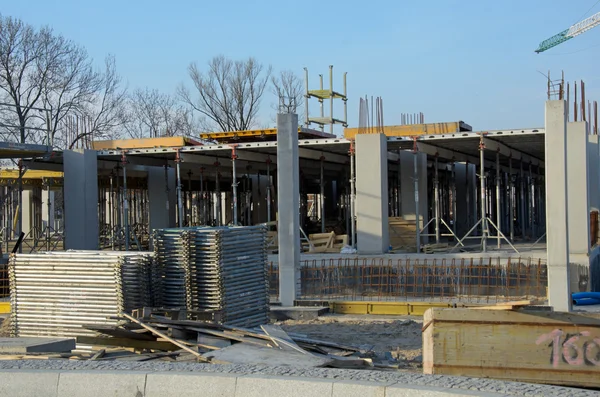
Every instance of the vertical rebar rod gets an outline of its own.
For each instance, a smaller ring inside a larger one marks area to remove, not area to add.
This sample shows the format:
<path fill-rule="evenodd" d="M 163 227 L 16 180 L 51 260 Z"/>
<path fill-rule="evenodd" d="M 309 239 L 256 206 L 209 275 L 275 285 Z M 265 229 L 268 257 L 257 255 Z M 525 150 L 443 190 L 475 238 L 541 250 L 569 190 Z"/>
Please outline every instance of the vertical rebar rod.
<path fill-rule="evenodd" d="M 480 190 L 481 200 L 480 204 L 481 212 L 481 226 L 482 228 L 481 243 L 483 253 L 487 252 L 487 236 L 488 230 L 487 226 L 486 205 L 487 198 L 486 195 L 485 170 L 484 157 L 484 147 L 483 140 L 481 140 L 479 149 L 480 153 Z"/>
<path fill-rule="evenodd" d="M 415 213 L 416 235 L 416 247 L 417 253 L 420 252 L 420 243 L 421 239 L 420 230 L 420 219 L 419 196 L 419 187 L 418 164 L 418 152 L 416 148 L 416 140 L 415 143 L 415 147 L 413 152 L 414 154 L 413 164 L 414 170 L 414 185 L 415 207 Z"/>
<path fill-rule="evenodd" d="M 497 248 L 500 249 L 501 247 L 501 201 L 500 188 L 501 182 L 500 159 L 500 154 L 498 150 L 496 153 L 496 225 L 498 229 L 496 235 L 497 233 Z"/>
<path fill-rule="evenodd" d="M 440 213 L 439 190 L 439 186 L 438 163 L 438 157 L 436 154 L 434 162 L 434 205 L 435 227 L 435 232 L 436 244 L 440 244 Z"/>
<path fill-rule="evenodd" d="M 232 216 L 234 226 L 238 226 L 238 186 L 236 170 L 236 161 L 237 157 L 235 146 L 232 145 L 232 153 L 231 157 L 232 161 L 232 189 L 233 199 L 232 197 L 233 205 L 233 218 Z"/>
<path fill-rule="evenodd" d="M 324 168 L 324 161 L 325 157 L 321 156 L 320 161 L 320 199 L 321 221 L 321 233 L 325 233 L 325 191 Z"/>
<path fill-rule="evenodd" d="M 127 162 L 126 157 L 124 152 L 122 156 L 123 178 L 123 220 L 125 232 L 125 250 L 129 252 L 129 236 L 130 238 L 129 231 L 128 207 L 127 188 Z"/>
<path fill-rule="evenodd" d="M 514 197 L 514 184 L 512 172 L 512 155 L 509 159 L 509 219 L 510 237 L 510 241 L 514 243 L 514 206 L 515 202 Z"/>
<path fill-rule="evenodd" d="M 178 227 L 184 227 L 183 212 L 182 191 L 181 176 L 181 172 L 180 165 L 181 161 L 179 152 L 177 150 L 175 164 L 176 162 L 176 185 L 177 197 L 178 219 Z"/>

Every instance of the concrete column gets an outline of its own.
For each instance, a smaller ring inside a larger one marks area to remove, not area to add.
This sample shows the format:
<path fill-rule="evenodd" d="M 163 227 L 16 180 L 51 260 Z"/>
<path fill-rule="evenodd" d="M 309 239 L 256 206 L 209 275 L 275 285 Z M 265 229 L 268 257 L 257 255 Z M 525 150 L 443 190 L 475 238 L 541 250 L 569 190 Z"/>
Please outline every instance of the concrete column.
<path fill-rule="evenodd" d="M 596 210 L 600 209 L 600 152 L 598 135 L 588 135 L 588 160 L 587 167 L 588 175 L 589 197 L 590 201 L 589 203 L 590 207 Z"/>
<path fill-rule="evenodd" d="M 151 234 L 154 229 L 168 228 L 176 226 L 176 211 L 177 209 L 176 192 L 175 169 L 169 168 L 168 172 L 168 187 L 169 191 L 167 195 L 167 182 L 165 179 L 165 172 L 164 167 L 148 167 L 148 182 L 149 208 L 149 230 Z M 169 203 L 167 206 L 167 198 Z"/>
<path fill-rule="evenodd" d="M 356 202 L 357 224 L 357 251 L 362 254 L 379 254 L 387 252 L 389 248 L 388 193 L 388 166 L 387 137 L 382 134 L 359 134 L 356 138 Z"/>
<path fill-rule="evenodd" d="M 28 236 L 33 226 L 34 217 L 33 210 L 33 191 L 31 190 L 24 189 L 22 193 L 22 232 L 24 232 L 27 238 L 34 237 L 32 236 Z"/>
<path fill-rule="evenodd" d="M 567 178 L 568 202 L 569 250 L 571 263 L 579 262 L 583 260 L 588 263 L 588 256 L 590 249 L 589 205 L 588 170 L 588 147 L 587 122 L 574 122 L 567 124 L 567 132 L 568 136 L 567 147 Z M 547 163 L 551 158 L 547 156 Z M 577 255 L 583 256 L 577 259 Z"/>
<path fill-rule="evenodd" d="M 92 150 L 67 150 L 63 152 L 64 180 L 64 187 L 65 249 L 97 250 L 99 246 L 98 192 L 97 153 Z"/>
<path fill-rule="evenodd" d="M 567 176 L 567 143 L 566 102 L 562 101 L 547 101 L 545 111 L 545 166 L 547 237 L 548 294 L 549 303 L 557 311 L 570 311 L 572 307 L 569 265 L 568 195 Z"/>
<path fill-rule="evenodd" d="M 297 285 L 296 281 L 299 277 L 299 268 L 301 247 L 300 243 L 299 196 L 299 184 L 298 127 L 298 116 L 294 114 L 277 114 L 277 163 L 278 233 L 279 253 L 278 255 L 280 299 L 282 306 L 293 306 L 297 295 Z"/>

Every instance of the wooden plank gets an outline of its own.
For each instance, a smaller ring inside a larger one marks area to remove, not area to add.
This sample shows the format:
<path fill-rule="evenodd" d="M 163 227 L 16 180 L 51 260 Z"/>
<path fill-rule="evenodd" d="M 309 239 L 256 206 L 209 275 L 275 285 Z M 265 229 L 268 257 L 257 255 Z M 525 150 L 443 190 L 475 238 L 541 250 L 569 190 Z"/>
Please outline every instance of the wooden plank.
<path fill-rule="evenodd" d="M 179 349 L 179 347 L 171 342 L 157 341 L 142 341 L 134 339 L 110 337 L 101 337 L 77 336 L 76 339 L 77 344 L 103 346 L 112 346 L 125 347 L 137 349 L 147 349 L 169 351 L 174 351 Z"/>
<path fill-rule="evenodd" d="M 116 327 L 111 325 L 93 324 L 94 325 L 83 325 L 83 328 L 89 329 L 101 334 L 107 335 L 120 338 L 126 338 L 140 340 L 155 341 L 157 338 L 151 335 L 138 332 L 131 331 L 121 328 Z"/>
<path fill-rule="evenodd" d="M 600 315 L 538 311 L 508 311 L 465 309 L 430 309 L 424 315 L 423 338 L 423 371 L 427 374 L 438 374 L 493 378 L 505 380 L 600 388 Z"/>
<path fill-rule="evenodd" d="M 95 361 L 105 356 L 106 351 L 105 349 L 101 349 L 90 358 L 90 361 Z"/>
<path fill-rule="evenodd" d="M 500 302 L 494 305 L 486 306 L 473 306 L 472 308 L 483 310 L 513 310 L 524 307 L 529 306 L 536 304 L 536 302 L 531 300 L 525 300 L 521 301 Z"/>
<path fill-rule="evenodd" d="M 295 367 L 310 368 L 327 366 L 332 360 L 324 358 L 317 357 L 311 354 L 303 354 L 296 352 L 264 347 L 243 343 L 239 343 L 229 347 L 203 354 L 205 359 L 215 362 L 215 360 L 226 361 L 235 364 L 259 364 L 273 366 L 290 366 Z"/>
<path fill-rule="evenodd" d="M 171 338 L 162 332 L 150 326 L 139 321 L 131 316 L 127 314 L 122 312 L 121 315 L 148 330 L 154 334 L 176 345 L 197 357 L 199 361 L 207 361 L 201 354 L 188 347 L 188 346 L 178 341 Z M 226 364 L 225 362 L 221 364 Z"/>

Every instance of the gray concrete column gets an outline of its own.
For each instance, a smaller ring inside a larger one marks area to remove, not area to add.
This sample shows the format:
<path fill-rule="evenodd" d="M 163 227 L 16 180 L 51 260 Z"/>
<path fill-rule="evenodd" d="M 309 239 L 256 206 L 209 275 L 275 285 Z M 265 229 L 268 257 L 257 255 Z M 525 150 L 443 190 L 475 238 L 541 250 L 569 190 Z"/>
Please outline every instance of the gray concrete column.
<path fill-rule="evenodd" d="M 148 182 L 149 208 L 149 230 L 151 234 L 154 229 L 168 228 L 176 226 L 176 212 L 177 208 L 176 191 L 175 170 L 171 168 L 168 169 L 168 195 L 167 192 L 167 181 L 165 177 L 165 172 L 164 167 L 148 167 Z"/>
<path fill-rule="evenodd" d="M 359 134 L 356 138 L 356 203 L 357 225 L 357 252 L 367 254 L 379 254 L 387 252 L 389 248 L 388 193 L 388 164 L 387 137 L 382 134 Z"/>
<path fill-rule="evenodd" d="M 590 207 L 596 210 L 600 209 L 600 158 L 599 135 L 588 135 L 588 161 L 587 165 L 588 177 L 589 203 Z"/>
<path fill-rule="evenodd" d="M 22 224 L 22 232 L 29 238 L 34 236 L 27 236 L 30 232 L 33 226 L 33 222 L 34 218 L 33 213 L 33 191 L 24 189 L 22 193 Z"/>
<path fill-rule="evenodd" d="M 401 210 L 402 218 L 406 220 L 415 220 L 415 200 L 414 177 L 414 155 L 412 151 L 400 151 L 401 171 Z M 419 185 L 419 205 L 420 227 L 422 228 L 428 221 L 428 203 L 427 180 L 427 155 L 424 153 L 417 153 Z M 426 243 L 429 238 L 421 236 L 421 242 Z"/>
<path fill-rule="evenodd" d="M 63 154 L 64 178 L 64 222 L 65 249 L 92 250 L 97 250 L 99 246 L 98 192 L 97 153 L 92 150 L 65 150 Z"/>
<path fill-rule="evenodd" d="M 590 249 L 589 195 L 588 180 L 588 147 L 587 122 L 574 122 L 567 124 L 567 132 L 568 136 L 567 147 L 567 177 L 568 201 L 569 250 L 571 263 L 589 262 L 588 256 Z M 547 163 L 551 158 L 547 156 Z"/>
<path fill-rule="evenodd" d="M 548 294 L 549 303 L 557 311 L 570 311 L 572 307 L 571 296 L 569 262 L 568 197 L 567 174 L 567 140 L 566 105 L 565 101 L 547 101 L 545 109 L 545 169 L 546 199 L 547 237 Z"/>
<path fill-rule="evenodd" d="M 299 186 L 298 125 L 298 116 L 294 114 L 277 114 L 277 156 L 278 162 L 277 166 L 278 230 L 278 237 L 279 251 L 278 255 L 279 271 L 279 298 L 283 306 L 293 306 L 297 295 L 297 285 L 296 281 L 299 277 L 300 254 L 301 250 L 300 242 L 299 197 Z"/>

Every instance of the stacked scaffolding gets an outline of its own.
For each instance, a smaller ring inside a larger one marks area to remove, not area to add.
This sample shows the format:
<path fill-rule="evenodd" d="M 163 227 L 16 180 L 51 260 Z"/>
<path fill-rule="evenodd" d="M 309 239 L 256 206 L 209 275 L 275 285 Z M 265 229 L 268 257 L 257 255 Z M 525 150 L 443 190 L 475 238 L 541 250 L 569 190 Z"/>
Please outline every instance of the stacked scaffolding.
<path fill-rule="evenodd" d="M 162 272 L 160 293 L 163 306 L 185 308 L 189 313 L 221 323 L 239 326 L 252 327 L 267 323 L 269 307 L 267 271 L 267 230 L 265 226 L 245 227 L 193 228 L 166 229 L 156 230 L 154 237 L 154 247 L 159 266 Z"/>
<path fill-rule="evenodd" d="M 154 262 L 152 253 L 137 252 L 133 253 L 92 251 L 68 251 L 34 254 L 11 254 L 9 265 L 9 275 L 11 295 L 11 323 L 13 336 L 62 336 L 95 335 L 94 331 L 83 328 L 85 324 L 116 325 L 116 317 L 123 311 L 129 312 L 134 309 L 153 305 L 151 286 Z"/>

